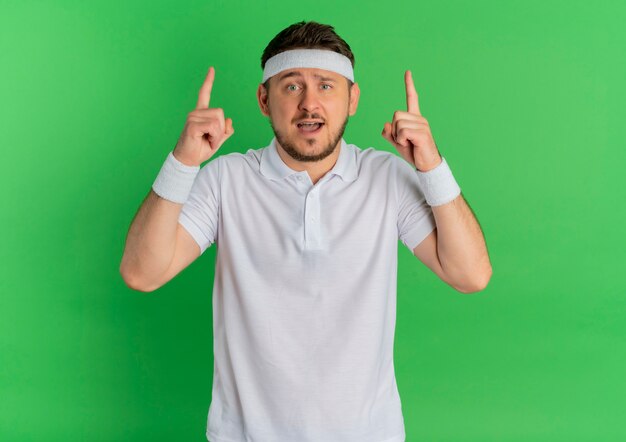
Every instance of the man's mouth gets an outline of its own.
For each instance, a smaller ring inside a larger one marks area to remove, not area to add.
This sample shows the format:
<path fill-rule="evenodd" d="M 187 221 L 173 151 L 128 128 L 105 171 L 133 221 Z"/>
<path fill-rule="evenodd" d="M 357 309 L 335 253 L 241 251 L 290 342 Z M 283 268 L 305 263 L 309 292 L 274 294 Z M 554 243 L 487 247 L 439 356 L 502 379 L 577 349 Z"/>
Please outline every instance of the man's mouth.
<path fill-rule="evenodd" d="M 319 132 L 324 123 L 320 122 L 301 122 L 296 124 L 300 133 L 309 135 L 310 134 L 315 134 Z"/>

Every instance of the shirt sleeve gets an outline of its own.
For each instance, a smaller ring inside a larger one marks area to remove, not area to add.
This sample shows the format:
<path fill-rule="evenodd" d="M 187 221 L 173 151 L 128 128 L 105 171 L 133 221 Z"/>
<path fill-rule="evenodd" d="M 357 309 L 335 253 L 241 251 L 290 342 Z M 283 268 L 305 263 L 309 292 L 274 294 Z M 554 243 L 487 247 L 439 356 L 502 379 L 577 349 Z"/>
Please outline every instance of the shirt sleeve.
<path fill-rule="evenodd" d="M 427 203 L 422 189 L 419 183 L 416 169 L 403 159 L 394 155 L 396 158 L 396 169 L 395 178 L 398 202 L 398 216 L 397 220 L 398 236 L 404 245 L 413 253 L 414 248 L 429 234 L 436 228 L 436 224 L 432 209 Z"/>
<path fill-rule="evenodd" d="M 189 233 L 198 244 L 201 250 L 201 255 L 212 244 L 217 241 L 219 215 L 220 211 L 220 156 L 208 162 L 201 170 L 196 177 L 187 200 L 183 205 L 178 221 Z"/>

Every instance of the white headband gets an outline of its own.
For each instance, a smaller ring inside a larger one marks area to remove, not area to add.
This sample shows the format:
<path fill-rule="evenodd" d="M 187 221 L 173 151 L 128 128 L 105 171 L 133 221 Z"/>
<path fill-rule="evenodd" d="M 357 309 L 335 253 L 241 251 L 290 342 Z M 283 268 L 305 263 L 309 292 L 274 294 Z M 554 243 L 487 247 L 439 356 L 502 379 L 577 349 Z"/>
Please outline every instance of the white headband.
<path fill-rule="evenodd" d="M 318 49 L 295 49 L 282 52 L 268 59 L 264 67 L 262 84 L 269 78 L 285 70 L 295 68 L 317 68 L 332 71 L 342 75 L 354 82 L 353 68 L 349 58 L 332 50 Z"/>

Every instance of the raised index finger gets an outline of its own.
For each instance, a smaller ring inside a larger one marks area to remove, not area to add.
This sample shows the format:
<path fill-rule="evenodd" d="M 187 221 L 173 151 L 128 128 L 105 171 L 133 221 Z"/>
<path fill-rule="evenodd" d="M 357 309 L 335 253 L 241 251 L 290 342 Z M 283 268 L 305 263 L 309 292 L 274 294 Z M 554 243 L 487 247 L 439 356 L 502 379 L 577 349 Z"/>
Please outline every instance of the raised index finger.
<path fill-rule="evenodd" d="M 195 109 L 207 109 L 209 106 L 211 92 L 215 75 L 215 71 L 213 67 L 210 67 L 204 82 L 200 89 L 199 94 L 198 101 Z"/>
<path fill-rule="evenodd" d="M 417 92 L 416 92 L 413 81 L 411 71 L 407 70 L 405 73 L 406 95 L 407 107 L 407 111 L 410 113 L 421 116 L 420 110 L 419 109 Z"/>

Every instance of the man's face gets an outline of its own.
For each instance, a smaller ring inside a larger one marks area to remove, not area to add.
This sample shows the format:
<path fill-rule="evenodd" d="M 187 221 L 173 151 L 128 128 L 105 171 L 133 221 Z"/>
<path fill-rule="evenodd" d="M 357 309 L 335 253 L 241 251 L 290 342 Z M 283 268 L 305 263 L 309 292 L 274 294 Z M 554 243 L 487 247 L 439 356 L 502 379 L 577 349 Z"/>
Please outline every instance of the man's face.
<path fill-rule="evenodd" d="M 280 146 L 295 160 L 305 162 L 320 161 L 332 153 L 338 145 L 347 125 L 348 117 L 355 114 L 359 97 L 359 89 L 356 83 L 348 90 L 348 80 L 340 74 L 325 70 L 313 68 L 295 68 L 281 72 L 270 79 L 269 96 L 263 84 L 259 85 L 257 96 L 263 114 L 270 117 L 270 123 Z M 306 122 L 315 123 L 311 125 L 301 124 Z"/>

